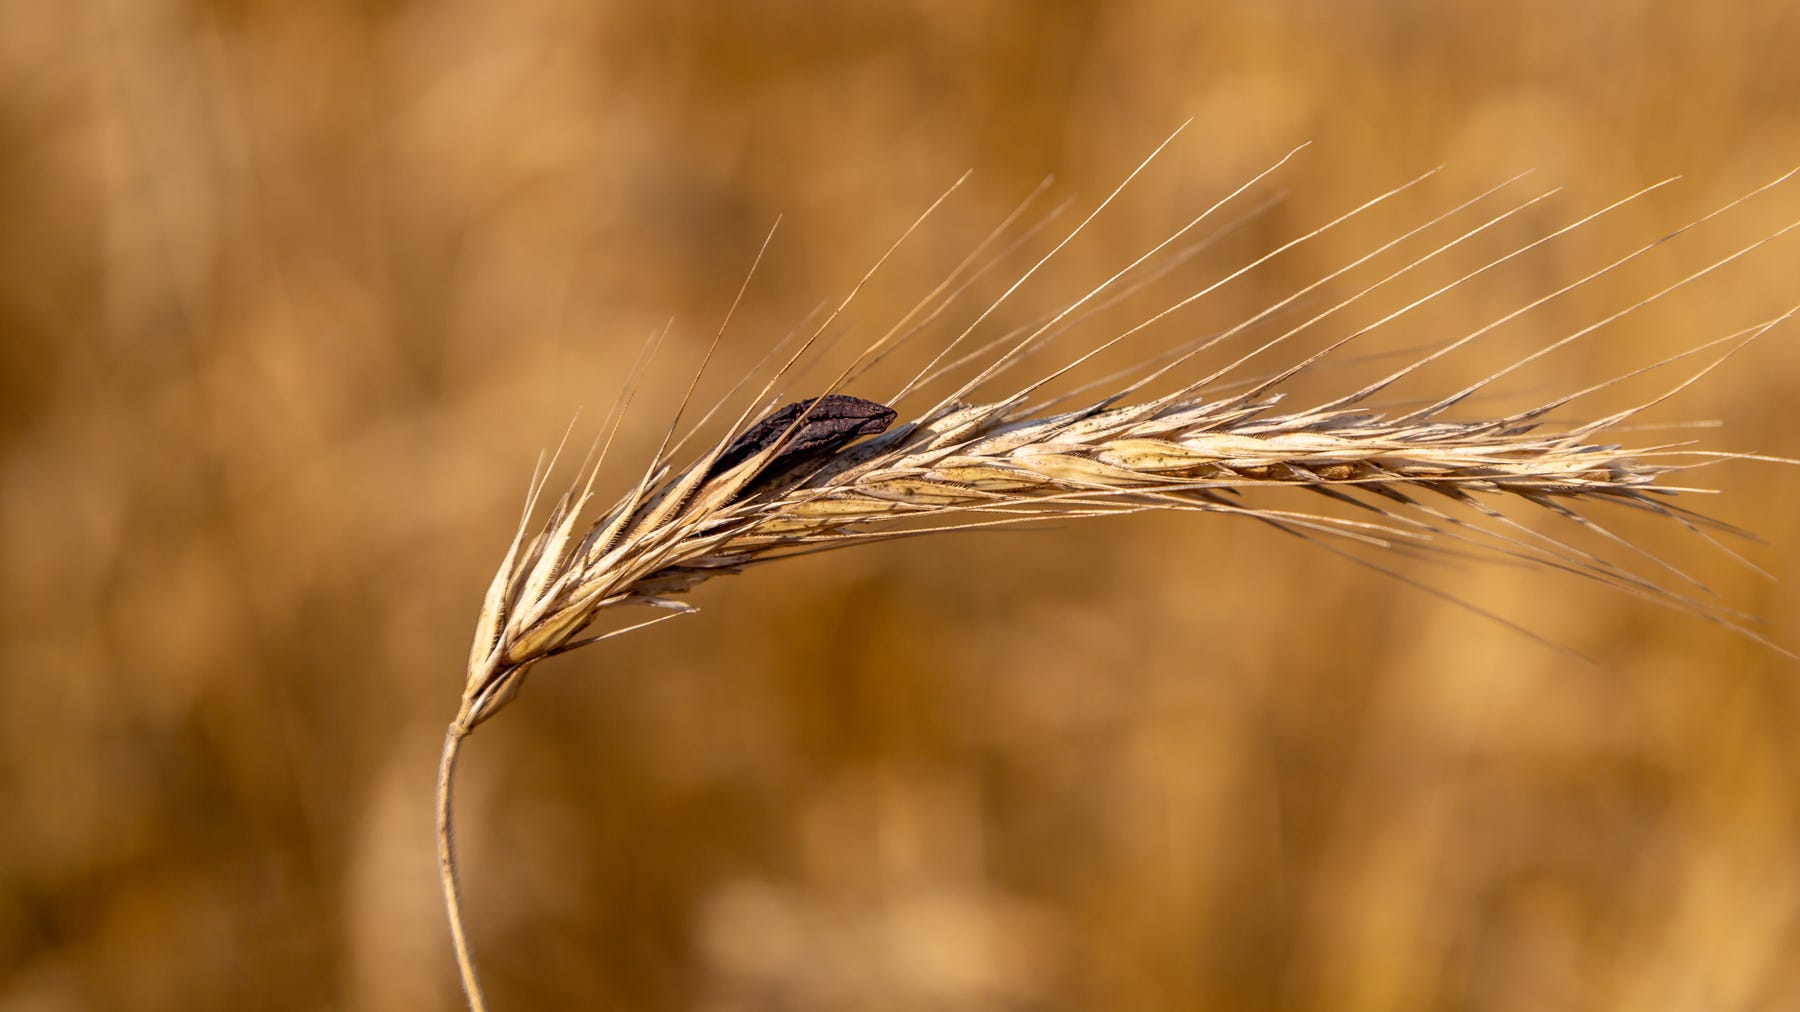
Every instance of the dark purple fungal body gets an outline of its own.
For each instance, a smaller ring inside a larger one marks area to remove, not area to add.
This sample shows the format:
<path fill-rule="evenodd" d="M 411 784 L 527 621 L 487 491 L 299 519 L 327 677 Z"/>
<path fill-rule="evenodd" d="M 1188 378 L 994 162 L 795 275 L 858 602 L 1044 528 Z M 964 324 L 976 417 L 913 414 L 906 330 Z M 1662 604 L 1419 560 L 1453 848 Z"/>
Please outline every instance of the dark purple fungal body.
<path fill-rule="evenodd" d="M 881 404 L 846 395 L 832 394 L 787 404 L 750 426 L 727 445 L 706 473 L 708 479 L 725 472 L 780 442 L 780 447 L 751 483 L 776 475 L 804 461 L 825 458 L 859 438 L 884 432 L 896 418 L 896 410 Z"/>

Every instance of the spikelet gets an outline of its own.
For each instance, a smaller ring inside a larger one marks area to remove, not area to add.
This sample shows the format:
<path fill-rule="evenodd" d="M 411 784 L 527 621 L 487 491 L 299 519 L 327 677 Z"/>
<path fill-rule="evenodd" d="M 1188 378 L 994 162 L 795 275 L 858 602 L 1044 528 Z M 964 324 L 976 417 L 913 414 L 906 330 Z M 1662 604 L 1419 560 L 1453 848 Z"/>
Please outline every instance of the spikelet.
<path fill-rule="evenodd" d="M 584 635 L 599 614 L 618 605 L 645 605 L 687 614 L 681 595 L 707 579 L 791 556 L 938 530 L 1153 509 L 1240 514 L 1307 536 L 1334 536 L 1377 549 L 1444 550 L 1454 542 L 1569 572 L 1705 616 L 1755 637 L 1742 616 L 1559 542 L 1511 534 L 1495 500 L 1531 503 L 1606 533 L 1588 514 L 1597 503 L 1624 504 L 1694 528 L 1721 526 L 1675 504 L 1672 474 L 1721 456 L 1716 452 L 1619 445 L 1603 437 L 1649 404 L 1567 429 L 1545 428 L 1544 417 L 1600 386 L 1500 417 L 1450 421 L 1446 414 L 1512 370 L 1746 254 L 1796 226 L 1780 229 L 1629 307 L 1421 409 L 1385 413 L 1367 404 L 1391 384 L 1511 319 L 1656 247 L 1674 232 L 1363 387 L 1318 406 L 1284 411 L 1280 387 L 1345 342 L 1235 393 L 1212 390 L 1250 360 L 1373 289 L 1539 201 L 1541 195 L 1513 206 L 1205 378 L 1157 398 L 1132 399 L 1147 385 L 1243 329 L 1248 322 L 1143 369 L 1074 411 L 1030 399 L 1046 382 L 1040 378 L 1002 401 L 970 402 L 966 396 L 1036 348 L 1074 313 L 1118 281 L 1116 275 L 995 356 L 960 390 L 894 427 L 895 409 L 830 390 L 747 423 L 747 414 L 707 452 L 681 466 L 662 451 L 636 487 L 577 534 L 595 476 L 559 497 L 535 534 L 529 520 L 545 479 L 534 482 L 525 515 L 485 600 L 477 626 L 459 722 L 466 731 L 504 706 L 536 662 L 601 638 Z M 1274 487 L 1364 506 L 1366 518 L 1352 520 L 1306 509 L 1264 507 L 1241 493 Z M 1717 351 L 1699 374 L 1789 316 L 1792 311 L 1646 368 Z M 1533 241 L 1351 336 L 1359 336 L 1453 286 L 1599 217 L 1647 189 Z M 1309 238 L 1419 182 L 1413 179 L 1301 239 Z M 1497 191 L 1497 187 L 1405 234 L 1413 235 Z M 1717 211 L 1714 216 L 1789 178 L 1791 172 Z M 942 374 L 927 369 L 902 394 Z M 1345 267 L 1295 294 L 1287 303 L 1345 271 Z"/>

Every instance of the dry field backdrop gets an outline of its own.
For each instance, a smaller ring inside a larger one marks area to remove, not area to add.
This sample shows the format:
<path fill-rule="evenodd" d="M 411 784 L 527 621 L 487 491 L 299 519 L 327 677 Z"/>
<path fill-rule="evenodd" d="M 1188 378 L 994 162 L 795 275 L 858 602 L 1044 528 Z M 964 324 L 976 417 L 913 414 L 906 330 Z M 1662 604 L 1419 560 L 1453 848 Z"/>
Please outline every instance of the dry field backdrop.
<path fill-rule="evenodd" d="M 429 832 L 437 745 L 457 702 L 478 599 L 509 538 L 533 459 L 580 409 L 585 442 L 647 336 L 675 321 L 622 434 L 611 492 L 631 482 L 772 222 L 786 216 L 701 393 L 717 395 L 821 301 L 834 300 L 966 168 L 976 173 L 846 315 L 838 353 L 883 330 L 1049 172 L 1070 224 L 1183 119 L 1187 133 L 1003 318 L 1017 325 L 1104 277 L 1303 140 L 1313 142 L 1259 196 L 1284 194 L 1155 287 L 1179 296 L 1439 163 L 1447 167 L 1392 203 L 1276 260 L 1111 356 L 1087 378 L 1243 318 L 1381 241 L 1530 167 L 1514 193 L 1565 190 L 1332 330 L 1335 337 L 1515 244 L 1675 173 L 1687 177 L 1385 329 L 1369 352 L 1425 348 L 1462 334 L 1800 164 L 1800 11 L 1786 1 L 1450 4 L 1405 0 L 1117 3 L 213 2 L 4 0 L 0 48 L 0 1009 L 452 1008 L 458 1005 Z M 1793 662 L 1726 630 L 1631 597 L 1529 569 L 1395 558 L 1395 566 L 1593 660 L 1592 664 L 1278 532 L 1230 518 L 1168 515 L 914 541 L 792 562 L 703 587 L 700 614 L 553 661 L 467 747 L 459 800 L 467 909 L 494 1008 L 755 1010 L 1800 1008 L 1800 691 Z M 1800 301 L 1800 244 L 1789 237 L 1590 337 L 1470 412 L 1579 388 L 1772 317 Z M 1732 463 L 1699 475 L 1725 494 L 1697 504 L 1766 538 L 1740 547 L 1770 580 L 1667 525 L 1620 518 L 1620 531 L 1800 645 L 1800 468 Z M 1396 396 L 1444 394 L 1799 218 L 1800 184 L 1787 184 L 1502 331 Z M 1799 456 L 1800 328 L 1774 330 L 1649 420 L 1722 419 L 1722 429 L 1648 429 L 1643 436 Z M 1146 294 L 1066 339 L 1077 350 L 1156 301 Z"/>

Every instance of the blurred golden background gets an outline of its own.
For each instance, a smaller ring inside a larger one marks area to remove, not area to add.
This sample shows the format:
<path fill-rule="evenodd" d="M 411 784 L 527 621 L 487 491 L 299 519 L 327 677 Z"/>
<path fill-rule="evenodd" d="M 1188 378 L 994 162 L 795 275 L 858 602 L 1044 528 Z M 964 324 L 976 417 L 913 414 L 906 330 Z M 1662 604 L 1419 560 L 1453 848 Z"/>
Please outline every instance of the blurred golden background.
<path fill-rule="evenodd" d="M 1256 271 L 1189 319 L 1145 335 L 1116 365 L 1248 314 L 1399 230 L 1531 167 L 1526 187 L 1567 187 L 1511 235 L 1539 234 L 1673 173 L 1686 175 L 1523 266 L 1435 303 L 1387 347 L 1440 344 L 1800 164 L 1800 9 L 1785 1 L 1472 4 L 1399 0 L 1113 3 L 494 3 L 5 0 L 0 45 L 0 812 L 0 1009 L 453 1009 L 459 1005 L 430 839 L 432 778 L 481 593 L 507 542 L 533 461 L 574 416 L 585 444 L 646 338 L 675 321 L 614 451 L 610 491 L 634 478 L 771 224 L 785 216 L 701 396 L 744 371 L 820 302 L 839 300 L 898 233 L 966 168 L 976 173 L 847 314 L 845 346 L 879 333 L 1049 172 L 1068 227 L 1184 119 L 1195 123 L 1056 266 L 1095 283 L 1302 141 L 1314 142 L 1270 184 L 1288 196 L 1169 279 L 1178 296 L 1438 163 L 1448 167 L 1384 212 Z M 1591 664 L 1257 524 L 1173 515 L 917 541 L 799 561 L 703 587 L 701 614 L 554 661 L 467 747 L 458 800 L 468 917 L 494 1008 L 753 1010 L 1800 1009 L 1800 700 L 1793 663 L 1743 637 L 1629 596 L 1523 569 L 1395 560 L 1402 569 L 1593 660 Z M 1771 317 L 1800 300 L 1800 245 L 1781 240 L 1562 354 L 1535 393 L 1577 389 Z M 1741 548 L 1769 580 L 1666 524 L 1630 525 L 1631 535 L 1800 645 L 1800 535 L 1793 468 L 1733 463 L 1698 476 L 1725 494 L 1699 504 L 1767 539 Z M 1445 393 L 1800 217 L 1800 184 L 1778 188 L 1420 379 Z M 1799 456 L 1800 330 L 1777 329 L 1654 415 L 1726 425 L 1643 436 Z M 1079 291 L 1039 286 L 1011 323 Z"/>

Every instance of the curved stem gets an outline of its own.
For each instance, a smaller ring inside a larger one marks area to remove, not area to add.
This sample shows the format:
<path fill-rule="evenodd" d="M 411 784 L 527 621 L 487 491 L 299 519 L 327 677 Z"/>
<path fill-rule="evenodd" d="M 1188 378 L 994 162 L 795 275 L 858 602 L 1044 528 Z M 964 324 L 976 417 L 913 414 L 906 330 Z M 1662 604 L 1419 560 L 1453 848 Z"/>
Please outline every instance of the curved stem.
<path fill-rule="evenodd" d="M 447 730 L 438 775 L 436 809 L 436 819 L 439 868 L 449 922 L 464 993 L 472 1012 L 486 1012 L 486 1002 L 480 987 L 462 919 L 460 893 L 456 869 L 452 823 L 452 784 L 456 762 L 462 741 L 469 731 L 460 717 Z"/>

